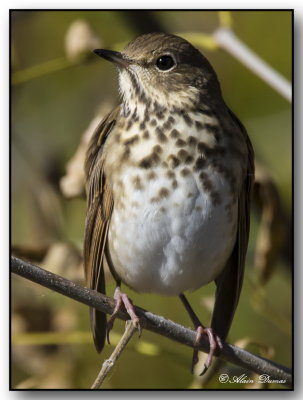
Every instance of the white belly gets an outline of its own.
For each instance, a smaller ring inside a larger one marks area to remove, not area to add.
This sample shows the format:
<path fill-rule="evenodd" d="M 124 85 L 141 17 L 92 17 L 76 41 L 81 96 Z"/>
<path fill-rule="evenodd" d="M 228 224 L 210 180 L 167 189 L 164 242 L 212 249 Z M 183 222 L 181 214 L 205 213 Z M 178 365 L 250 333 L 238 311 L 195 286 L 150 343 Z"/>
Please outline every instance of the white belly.
<path fill-rule="evenodd" d="M 227 213 L 227 206 L 230 202 L 229 185 L 212 171 L 212 181 L 221 199 L 220 204 L 214 204 L 209 194 L 205 192 L 197 174 L 178 177 L 178 187 L 172 189 L 172 180 L 165 177 L 158 179 L 163 170 L 155 168 L 157 179 L 146 181 L 146 171 L 142 172 L 143 187 L 135 190 L 132 184 L 134 173 L 138 174 L 137 170 L 132 173 L 131 167 L 122 177 L 124 188 L 124 194 L 123 199 L 116 199 L 109 232 L 109 249 L 115 269 L 122 281 L 135 290 L 141 292 L 151 292 L 169 295 L 177 295 L 187 290 L 194 290 L 210 282 L 220 273 L 233 249 L 236 234 L 237 208 L 236 201 Z M 151 201 L 160 188 L 169 188 L 169 195 L 157 201 Z"/>

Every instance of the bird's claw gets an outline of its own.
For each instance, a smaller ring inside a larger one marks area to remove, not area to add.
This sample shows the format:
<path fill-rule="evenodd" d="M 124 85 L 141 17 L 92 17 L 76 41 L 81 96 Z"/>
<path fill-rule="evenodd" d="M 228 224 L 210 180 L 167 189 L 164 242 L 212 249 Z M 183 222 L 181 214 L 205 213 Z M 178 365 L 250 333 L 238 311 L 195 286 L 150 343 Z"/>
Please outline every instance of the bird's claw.
<path fill-rule="evenodd" d="M 214 333 L 212 329 L 213 328 L 205 328 L 201 326 L 198 326 L 196 330 L 195 348 L 199 346 L 200 340 L 202 336 L 202 334 L 206 334 L 208 336 L 209 344 L 209 351 L 207 359 L 204 365 L 204 368 L 200 375 L 201 376 L 205 374 L 210 366 L 211 366 L 214 354 L 218 349 L 222 350 L 223 348 L 222 342 L 219 336 Z M 196 348 L 194 350 L 192 361 L 192 373 L 194 369 L 194 367 L 198 361 L 198 349 Z"/>
<path fill-rule="evenodd" d="M 113 312 L 110 317 L 107 323 L 107 328 L 106 330 L 107 340 L 110 345 L 109 335 L 110 331 L 113 327 L 114 322 L 118 313 L 122 308 L 124 306 L 126 310 L 126 311 L 130 317 L 133 324 L 138 330 L 140 338 L 142 331 L 139 318 L 136 314 L 132 302 L 125 293 L 121 293 L 120 289 L 121 288 L 117 287 L 114 294 L 114 298 L 116 301 L 115 307 Z"/>

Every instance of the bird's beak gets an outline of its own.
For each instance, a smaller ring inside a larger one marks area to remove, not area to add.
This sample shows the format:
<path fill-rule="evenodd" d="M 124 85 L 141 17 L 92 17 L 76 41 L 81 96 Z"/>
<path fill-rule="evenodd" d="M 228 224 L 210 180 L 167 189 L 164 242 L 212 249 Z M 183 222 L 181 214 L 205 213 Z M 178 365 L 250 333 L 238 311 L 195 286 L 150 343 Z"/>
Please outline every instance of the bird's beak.
<path fill-rule="evenodd" d="M 103 58 L 111 62 L 112 62 L 118 66 L 127 67 L 131 62 L 131 60 L 127 59 L 122 53 L 114 51 L 101 49 L 98 49 L 94 50 L 94 53 Z"/>

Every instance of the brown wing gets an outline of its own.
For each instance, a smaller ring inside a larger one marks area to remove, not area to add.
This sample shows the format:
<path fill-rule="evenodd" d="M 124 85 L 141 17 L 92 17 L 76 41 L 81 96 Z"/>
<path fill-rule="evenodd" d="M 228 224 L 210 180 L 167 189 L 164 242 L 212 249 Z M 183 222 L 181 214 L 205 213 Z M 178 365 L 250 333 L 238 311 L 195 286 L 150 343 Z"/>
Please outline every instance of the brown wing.
<path fill-rule="evenodd" d="M 84 251 L 84 262 L 87 287 L 105 294 L 104 264 L 105 260 L 105 248 L 107 240 L 108 230 L 113 208 L 113 198 L 111 189 L 107 182 L 103 167 L 104 163 L 103 147 L 107 138 L 115 124 L 119 111 L 119 106 L 104 118 L 95 131 L 90 141 L 86 157 L 85 166 L 85 170 L 87 186 L 87 210 L 85 228 Z M 106 315 L 92 308 L 90 309 L 91 325 L 95 346 L 99 353 L 104 345 L 106 334 Z"/>
<path fill-rule="evenodd" d="M 215 281 L 217 286 L 215 303 L 211 325 L 215 332 L 219 335 L 222 340 L 225 340 L 229 331 L 236 308 L 238 304 L 240 294 L 242 287 L 245 265 L 245 260 L 248 242 L 250 223 L 250 205 L 251 193 L 254 180 L 254 154 L 253 149 L 245 128 L 235 115 L 230 111 L 232 117 L 241 130 L 246 140 L 248 152 L 248 161 L 247 172 L 238 201 L 238 230 L 236 242 L 232 253 L 223 271 Z"/>

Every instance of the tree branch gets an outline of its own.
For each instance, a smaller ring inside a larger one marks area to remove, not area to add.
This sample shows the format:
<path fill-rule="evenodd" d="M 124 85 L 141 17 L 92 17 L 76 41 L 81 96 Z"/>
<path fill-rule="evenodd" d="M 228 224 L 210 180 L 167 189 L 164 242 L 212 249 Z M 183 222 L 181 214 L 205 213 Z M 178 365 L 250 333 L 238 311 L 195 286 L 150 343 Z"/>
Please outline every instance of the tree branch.
<path fill-rule="evenodd" d="M 113 313 L 115 302 L 112 298 L 76 284 L 64 278 L 15 257 L 11 257 L 11 271 L 14 273 L 64 295 L 108 314 Z M 279 364 L 246 351 L 230 344 L 224 342 L 222 351 L 217 356 L 217 357 L 260 375 L 267 374 L 271 381 L 277 381 L 284 384 L 288 387 L 292 387 L 292 370 Z M 136 313 L 140 319 L 140 323 L 143 329 L 151 331 L 188 346 L 194 347 L 196 333 L 192 330 L 160 316 L 154 314 L 139 307 L 135 307 Z M 203 336 L 198 350 L 208 353 L 209 348 L 207 338 Z M 127 312 L 119 311 L 117 317 L 123 320 L 129 320 Z"/>
<path fill-rule="evenodd" d="M 108 375 L 113 368 L 123 351 L 137 329 L 131 320 L 127 320 L 126 323 L 126 327 L 124 333 L 121 338 L 119 342 L 115 348 L 109 359 L 105 360 L 102 365 L 101 369 L 91 388 L 92 389 L 96 389 L 100 388 L 104 380 Z"/>
<path fill-rule="evenodd" d="M 260 57 L 242 41 L 241 41 L 230 28 L 222 27 L 216 30 L 213 35 L 214 38 L 220 46 L 231 54 L 262 79 L 270 86 L 274 89 L 290 102 L 292 102 L 292 86 L 290 81 L 288 80 L 273 68 Z"/>

